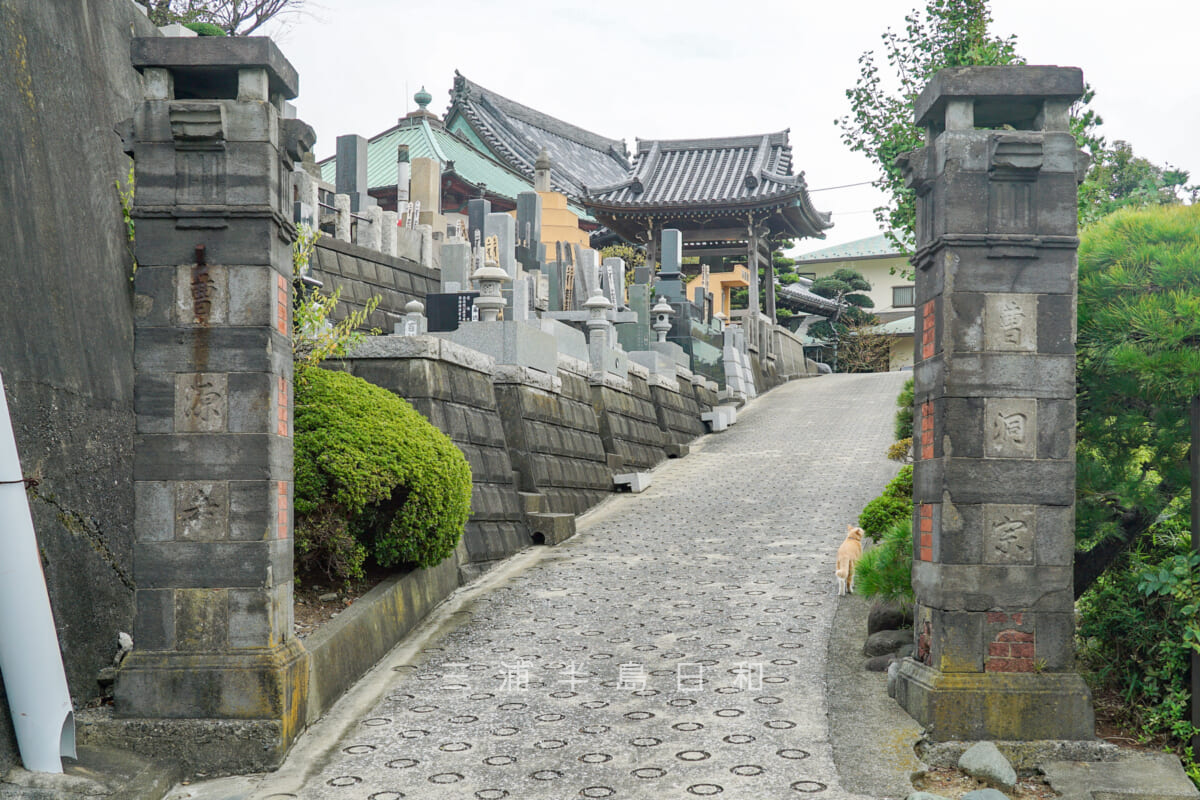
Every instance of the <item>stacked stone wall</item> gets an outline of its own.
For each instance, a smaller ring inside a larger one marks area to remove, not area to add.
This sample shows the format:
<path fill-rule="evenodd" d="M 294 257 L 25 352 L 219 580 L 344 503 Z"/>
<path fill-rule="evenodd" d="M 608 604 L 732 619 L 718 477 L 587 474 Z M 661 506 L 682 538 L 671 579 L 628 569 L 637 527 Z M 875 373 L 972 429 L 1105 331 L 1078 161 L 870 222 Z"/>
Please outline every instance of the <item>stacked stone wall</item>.
<path fill-rule="evenodd" d="M 660 426 L 658 414 L 645 371 L 630 370 L 627 383 L 611 380 L 591 385 L 591 397 L 606 452 L 621 459 L 623 469 L 627 471 L 651 469 L 667 458 L 666 447 L 670 441 L 668 435 Z"/>
<path fill-rule="evenodd" d="M 373 250 L 329 237 L 323 237 L 318 240 L 310 261 L 311 276 L 322 282 L 322 293 L 329 294 L 341 288 L 340 301 L 333 317 L 339 320 L 360 309 L 374 296 L 381 298 L 378 307 L 369 317 L 364 328 L 379 328 L 384 333 L 391 333 L 393 325 L 405 311 L 405 304 L 414 299 L 423 301 L 427 294 L 439 291 L 440 272 L 410 260 L 388 256 Z"/>
<path fill-rule="evenodd" d="M 691 388 L 694 394 L 698 412 L 702 413 L 710 411 L 720 404 L 718 393 L 705 384 L 693 384 Z"/>
<path fill-rule="evenodd" d="M 557 378 L 529 369 L 517 367 L 502 368 L 495 378 L 495 392 L 511 459 L 518 473 L 521 491 L 544 495 L 546 512 L 579 514 L 596 504 L 612 491 L 612 478 L 584 371 L 561 368 L 565 358 L 560 356 L 560 367 Z"/>
<path fill-rule="evenodd" d="M 689 380 L 678 378 L 674 380 L 652 378 L 649 387 L 657 415 L 660 428 L 667 434 L 669 441 L 675 444 L 687 444 L 705 433 L 705 427 L 699 416 L 699 411 Z"/>
<path fill-rule="evenodd" d="M 470 562 L 479 563 L 504 558 L 529 545 L 531 541 L 518 500 L 516 479 L 509 455 L 492 382 L 493 365 L 490 358 L 435 337 L 387 337 L 370 337 L 355 352 L 349 363 L 351 373 L 404 398 L 436 427 L 447 435 L 469 460 L 473 480 L 471 510 L 463 540 Z"/>

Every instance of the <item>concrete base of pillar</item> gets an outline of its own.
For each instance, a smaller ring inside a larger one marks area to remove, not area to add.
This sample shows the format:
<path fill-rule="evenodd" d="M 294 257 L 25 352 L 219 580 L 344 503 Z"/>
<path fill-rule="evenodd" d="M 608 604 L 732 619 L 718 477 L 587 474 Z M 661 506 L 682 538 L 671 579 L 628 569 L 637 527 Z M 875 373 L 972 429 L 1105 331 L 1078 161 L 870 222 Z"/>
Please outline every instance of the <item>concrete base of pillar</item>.
<path fill-rule="evenodd" d="M 180 759 L 205 772 L 247 772 L 278 765 L 306 724 L 309 679 L 309 655 L 297 638 L 278 647 L 231 653 L 133 651 L 123 662 L 116 679 L 113 725 L 127 729 L 129 739 L 139 739 L 139 729 L 147 732 L 147 748 L 129 747 L 142 755 Z M 164 748 L 185 748 L 188 752 L 158 753 L 149 746 L 149 731 L 158 725 Z M 236 730 L 252 738 L 260 747 L 235 746 Z M 196 735 L 165 734 L 169 731 L 194 731 Z"/>
<path fill-rule="evenodd" d="M 1090 692 L 1080 675 L 1073 673 L 942 673 L 912 659 L 905 659 L 901 665 L 896 687 L 896 699 L 905 710 L 926 729 L 926 736 L 930 741 L 1029 740 L 1091 740 L 1095 738 L 1095 721 Z"/>

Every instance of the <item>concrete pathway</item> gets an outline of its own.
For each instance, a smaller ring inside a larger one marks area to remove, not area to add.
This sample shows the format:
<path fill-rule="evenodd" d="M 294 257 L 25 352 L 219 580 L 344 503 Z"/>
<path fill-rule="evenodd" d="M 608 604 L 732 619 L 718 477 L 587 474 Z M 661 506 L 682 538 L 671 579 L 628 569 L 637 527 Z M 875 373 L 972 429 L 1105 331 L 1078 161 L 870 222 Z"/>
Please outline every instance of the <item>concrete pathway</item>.
<path fill-rule="evenodd" d="M 302 739 L 279 773 L 178 788 L 168 797 L 342 800 L 637 798 L 851 798 L 835 768 L 825 687 L 826 653 L 837 603 L 832 559 L 847 525 L 897 470 L 883 455 L 892 438 L 893 403 L 905 376 L 896 374 L 835 375 L 787 384 L 759 398 L 729 431 L 702 439 L 689 456 L 658 468 L 646 493 L 615 497 L 580 520 L 578 535 L 557 548 L 529 550 L 458 594 Z"/>

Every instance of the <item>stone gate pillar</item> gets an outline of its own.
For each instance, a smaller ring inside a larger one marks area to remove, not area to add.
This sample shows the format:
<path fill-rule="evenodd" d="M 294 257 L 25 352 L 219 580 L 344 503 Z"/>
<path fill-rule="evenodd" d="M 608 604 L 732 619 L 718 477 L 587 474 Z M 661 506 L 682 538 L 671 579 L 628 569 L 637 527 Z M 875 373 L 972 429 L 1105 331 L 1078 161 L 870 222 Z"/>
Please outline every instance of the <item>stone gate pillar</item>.
<path fill-rule="evenodd" d="M 288 171 L 313 144 L 312 130 L 299 121 L 280 119 L 283 100 L 297 94 L 297 73 L 268 38 L 134 38 L 132 62 L 144 75 L 145 99 L 133 118 L 137 271 L 134 279 L 136 402 L 134 571 L 136 584 L 135 648 L 118 672 L 114 713 L 123 719 L 155 719 L 154 726 L 125 725 L 132 740 L 144 729 L 147 742 L 130 741 L 134 748 L 172 756 L 193 768 L 238 771 L 277 763 L 303 725 L 307 692 L 307 654 L 292 634 L 292 360 L 290 347 L 292 206 Z"/>
<path fill-rule="evenodd" d="M 917 194 L 916 321 L 919 338 L 915 375 L 914 560 L 917 654 L 901 666 L 896 697 L 934 740 L 1092 739 L 1095 730 L 1090 696 L 1073 663 L 1073 607 L 1075 362 L 1077 187 L 1087 163 L 1068 130 L 1068 107 L 1084 91 L 1080 69 L 1051 67 L 975 67 L 939 71 L 915 103 L 916 122 L 926 130 L 926 146 L 898 159 Z"/>

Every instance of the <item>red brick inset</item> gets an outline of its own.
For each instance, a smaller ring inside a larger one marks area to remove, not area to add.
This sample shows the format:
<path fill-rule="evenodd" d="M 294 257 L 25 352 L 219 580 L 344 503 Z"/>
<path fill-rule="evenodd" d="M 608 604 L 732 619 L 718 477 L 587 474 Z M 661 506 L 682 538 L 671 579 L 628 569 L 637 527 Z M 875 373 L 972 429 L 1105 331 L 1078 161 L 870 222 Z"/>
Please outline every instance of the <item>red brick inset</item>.
<path fill-rule="evenodd" d="M 288 384 L 285 378 L 279 376 L 277 390 L 277 434 L 284 437 L 289 436 L 288 399 Z"/>
<path fill-rule="evenodd" d="M 919 459 L 924 460 L 933 459 L 934 423 L 934 404 L 930 401 L 926 401 L 921 406 L 921 428 L 919 438 Z"/>
<path fill-rule="evenodd" d="M 1035 637 L 1033 633 L 1010 629 L 1006 629 L 999 632 L 993 642 L 989 643 L 987 660 L 985 666 L 986 672 L 1004 672 L 1031 673 L 1035 671 Z M 997 612 L 988 612 L 988 622 L 1005 622 L 1008 615 Z M 1012 618 L 1019 618 L 1023 615 L 1017 613 Z M 1019 619 L 1012 619 L 1015 623 L 1020 624 Z"/>
<path fill-rule="evenodd" d="M 921 335 L 922 347 L 921 358 L 926 359 L 932 357 L 935 351 L 936 324 L 935 319 L 935 301 L 931 299 L 922 306 L 922 331 Z"/>
<path fill-rule="evenodd" d="M 277 481 L 277 538 L 283 540 L 289 538 L 288 521 L 289 503 L 287 481 Z"/>
<path fill-rule="evenodd" d="M 919 535 L 918 560 L 932 562 L 933 532 L 933 508 L 931 504 L 921 504 L 919 510 Z"/>
<path fill-rule="evenodd" d="M 291 294 L 290 287 L 286 278 L 281 274 L 277 276 L 277 291 L 276 328 L 279 333 L 283 335 L 288 335 L 288 312 L 291 301 Z"/>

